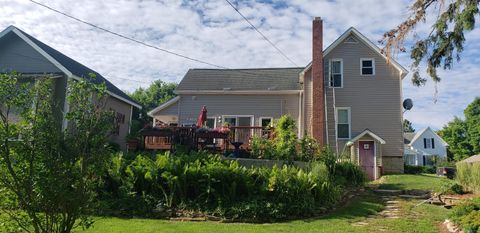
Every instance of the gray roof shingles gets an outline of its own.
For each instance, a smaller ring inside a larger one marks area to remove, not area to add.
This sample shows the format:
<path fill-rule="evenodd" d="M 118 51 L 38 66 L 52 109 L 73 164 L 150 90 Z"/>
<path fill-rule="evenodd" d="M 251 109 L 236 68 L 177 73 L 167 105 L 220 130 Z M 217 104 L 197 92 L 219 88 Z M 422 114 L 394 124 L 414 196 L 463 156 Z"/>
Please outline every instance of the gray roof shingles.
<path fill-rule="evenodd" d="M 114 94 L 134 103 L 139 104 L 129 96 L 118 88 L 113 84 L 97 72 L 89 68 L 74 60 L 42 42 L 25 32 L 17 28 L 16 29 L 22 32 L 26 36 L 34 43 L 38 46 L 57 61 L 73 74 L 81 78 L 87 78 L 92 81 L 88 74 L 95 74 L 96 78 L 93 82 L 97 84 L 104 82 L 108 90 Z"/>
<path fill-rule="evenodd" d="M 178 91 L 213 91 L 230 90 L 234 91 L 263 90 L 300 90 L 299 77 L 300 72 L 305 68 L 303 67 L 297 67 L 293 68 L 267 68 L 245 69 L 190 69 L 179 84 L 177 88 Z"/>

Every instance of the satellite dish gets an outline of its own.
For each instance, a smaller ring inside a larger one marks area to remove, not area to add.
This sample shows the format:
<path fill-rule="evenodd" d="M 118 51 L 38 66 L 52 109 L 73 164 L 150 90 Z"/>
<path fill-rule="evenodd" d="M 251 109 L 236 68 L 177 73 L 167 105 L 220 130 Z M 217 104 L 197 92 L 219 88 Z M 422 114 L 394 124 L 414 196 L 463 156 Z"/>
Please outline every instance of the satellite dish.
<path fill-rule="evenodd" d="M 405 110 L 409 110 L 412 109 L 413 105 L 413 101 L 409 98 L 408 98 L 404 100 L 403 103 L 403 107 Z"/>

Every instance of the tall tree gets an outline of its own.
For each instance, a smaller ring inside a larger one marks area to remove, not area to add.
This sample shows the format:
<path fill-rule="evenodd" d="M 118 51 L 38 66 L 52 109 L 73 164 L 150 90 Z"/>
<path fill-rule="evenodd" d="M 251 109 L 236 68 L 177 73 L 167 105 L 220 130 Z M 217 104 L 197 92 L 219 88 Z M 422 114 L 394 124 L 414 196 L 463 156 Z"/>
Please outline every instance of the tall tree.
<path fill-rule="evenodd" d="M 471 103 L 470 103 L 464 111 L 465 119 L 465 121 L 467 125 L 467 132 L 469 143 L 472 147 L 472 151 L 475 155 L 476 154 L 480 153 L 480 97 L 478 97 Z"/>
<path fill-rule="evenodd" d="M 422 61 L 426 61 L 428 74 L 434 82 L 439 82 L 440 78 L 437 73 L 437 68 L 450 69 L 454 60 L 459 61 L 464 47 L 465 39 L 464 33 L 473 30 L 475 26 L 475 17 L 479 15 L 479 0 L 453 0 L 449 1 L 441 0 L 415 0 L 410 8 L 410 16 L 395 28 L 385 33 L 381 42 L 385 44 L 383 51 L 389 58 L 398 52 L 406 52 L 404 45 L 405 41 L 411 34 L 415 40 L 409 56 L 413 59 L 412 69 L 413 73 L 412 80 L 413 84 L 419 86 L 424 84 L 428 80 L 420 76 L 419 68 Z M 419 23 L 424 23 L 428 15 L 433 13 L 438 12 L 435 23 L 432 26 L 432 31 L 424 38 L 420 37 L 414 32 Z"/>
<path fill-rule="evenodd" d="M 456 117 L 445 126 L 439 131 L 439 135 L 449 144 L 448 150 L 453 156 L 456 161 L 463 159 L 472 155 L 480 153 L 480 98 L 477 97 L 473 102 L 468 105 L 464 111 L 465 120 Z"/>
<path fill-rule="evenodd" d="M 472 155 L 473 151 L 468 139 L 467 126 L 466 122 L 456 116 L 455 118 L 442 128 L 438 133 L 440 137 L 445 140 L 448 144 L 448 152 L 453 155 L 453 159 L 456 161 L 459 161 L 467 157 Z"/>
<path fill-rule="evenodd" d="M 88 227 L 91 223 L 88 217 L 93 209 L 96 185 L 109 154 L 107 150 L 108 134 L 111 130 L 113 115 L 103 109 L 107 92 L 105 85 L 95 85 L 85 80 L 69 82 L 67 100 L 70 107 L 66 117 L 68 121 L 67 129 L 62 130 L 62 121 L 55 115 L 57 102 L 54 96 L 54 79 L 48 77 L 38 78 L 33 82 L 15 73 L 10 74 L 0 74 L 0 201 L 0 212 L 4 212 L 9 217 L 12 228 L 22 232 L 49 233 L 67 233 L 77 226 Z"/>
<path fill-rule="evenodd" d="M 164 103 L 177 95 L 173 92 L 178 85 L 175 83 L 167 83 L 160 80 L 156 80 L 147 88 L 139 88 L 129 95 L 133 98 L 133 99 L 142 105 L 143 107 L 141 111 L 141 115 L 140 122 L 144 123 L 148 122 L 149 116 L 148 118 L 147 112 Z M 134 129 L 131 130 L 134 131 Z"/>
<path fill-rule="evenodd" d="M 408 119 L 404 119 L 403 124 L 403 128 L 404 132 L 415 132 L 415 130 L 412 125 L 412 121 L 411 123 Z"/>

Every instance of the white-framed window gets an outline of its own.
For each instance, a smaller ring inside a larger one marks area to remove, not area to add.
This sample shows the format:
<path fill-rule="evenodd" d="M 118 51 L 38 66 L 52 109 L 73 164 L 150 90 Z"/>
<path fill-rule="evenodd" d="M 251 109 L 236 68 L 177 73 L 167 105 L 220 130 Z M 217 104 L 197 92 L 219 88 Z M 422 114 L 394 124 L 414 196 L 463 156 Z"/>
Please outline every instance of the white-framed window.
<path fill-rule="evenodd" d="M 260 117 L 259 120 L 259 126 L 262 126 L 264 128 L 270 126 L 272 126 L 273 122 L 273 118 L 271 117 Z"/>
<path fill-rule="evenodd" d="M 212 129 L 216 128 L 216 118 L 214 117 L 207 117 L 207 119 L 205 123 L 207 123 L 204 125 L 208 128 Z"/>
<path fill-rule="evenodd" d="M 342 59 L 331 59 L 329 62 L 329 86 L 335 88 L 339 88 L 343 87 L 343 63 Z"/>
<path fill-rule="evenodd" d="M 375 60 L 372 58 L 361 58 L 360 61 L 360 71 L 361 75 L 366 76 L 371 76 L 375 75 Z"/>
<path fill-rule="evenodd" d="M 351 135 L 351 118 L 350 107 L 337 107 L 336 110 L 336 123 L 337 139 L 350 139 Z"/>

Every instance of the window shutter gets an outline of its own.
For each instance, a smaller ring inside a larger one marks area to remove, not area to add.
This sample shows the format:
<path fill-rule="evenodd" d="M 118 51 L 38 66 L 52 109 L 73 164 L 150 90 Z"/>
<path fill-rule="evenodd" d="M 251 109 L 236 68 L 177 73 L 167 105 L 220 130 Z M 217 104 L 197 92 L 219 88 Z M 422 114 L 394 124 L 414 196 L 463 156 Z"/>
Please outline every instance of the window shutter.
<path fill-rule="evenodd" d="M 424 148 L 427 148 L 427 139 L 425 138 L 423 139 L 424 143 Z"/>
<path fill-rule="evenodd" d="M 434 139 L 435 138 L 431 138 L 431 146 L 433 150 L 435 148 Z"/>

